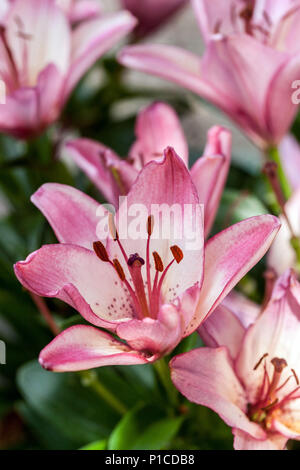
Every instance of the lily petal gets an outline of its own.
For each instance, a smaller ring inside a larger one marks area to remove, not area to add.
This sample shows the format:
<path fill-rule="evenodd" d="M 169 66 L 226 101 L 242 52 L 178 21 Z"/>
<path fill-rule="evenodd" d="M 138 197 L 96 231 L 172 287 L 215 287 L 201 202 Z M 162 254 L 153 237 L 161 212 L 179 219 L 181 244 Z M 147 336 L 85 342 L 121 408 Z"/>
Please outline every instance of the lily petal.
<path fill-rule="evenodd" d="M 17 90 L 10 95 L 6 96 L 6 104 L 0 104 L 0 128 L 2 132 L 8 132 L 14 136 L 20 138 L 26 138 L 31 134 L 32 130 L 36 131 L 42 123 L 39 121 L 38 106 L 38 92 L 36 88 L 22 88 Z"/>
<path fill-rule="evenodd" d="M 247 399 L 244 390 L 235 373 L 226 347 L 214 348 L 200 348 L 178 356 L 172 359 L 170 363 L 172 381 L 181 393 L 189 400 L 195 403 L 212 408 L 230 427 L 237 427 L 260 439 L 264 439 L 266 436 L 265 432 L 256 424 L 251 422 L 246 415 L 247 405 Z"/>
<path fill-rule="evenodd" d="M 37 86 L 38 112 L 38 121 L 36 125 L 42 128 L 53 122 L 58 118 L 61 108 L 61 95 L 64 81 L 64 77 L 54 64 L 50 64 L 38 75 Z"/>
<path fill-rule="evenodd" d="M 113 365 L 129 365 L 146 363 L 147 361 L 144 356 L 137 353 L 121 342 L 116 340 L 109 334 L 90 326 L 84 325 L 77 325 L 69 328 L 61 333 L 41 351 L 39 358 L 39 362 L 45 369 L 58 372 L 85 370 L 102 366 Z"/>
<path fill-rule="evenodd" d="M 274 136 L 273 140 L 275 144 L 279 143 L 290 127 L 295 116 L 299 109 L 297 105 L 293 103 L 291 95 L 291 86 L 294 81 L 298 79 L 300 72 L 300 57 L 298 53 L 294 56 L 288 57 L 282 65 L 278 69 L 269 85 L 269 91 L 266 97 L 265 107 L 266 121 L 271 135 Z"/>
<path fill-rule="evenodd" d="M 82 23 L 75 29 L 72 35 L 72 42 L 71 67 L 67 79 L 64 95 L 66 99 L 78 81 L 95 61 L 98 59 L 136 26 L 136 19 L 128 12 L 122 11 L 115 14 L 105 16 Z"/>
<path fill-rule="evenodd" d="M 280 143 L 279 148 L 279 152 L 281 156 L 281 160 L 286 174 L 291 185 L 294 191 L 300 187 L 300 176 L 299 172 L 300 162 L 300 146 L 298 142 L 295 137 L 289 134 L 284 137 Z"/>
<path fill-rule="evenodd" d="M 162 355 L 171 352 L 179 342 L 182 336 L 182 321 L 180 313 L 171 305 L 163 305 L 159 313 L 157 320 L 151 318 L 147 318 L 142 320 L 132 320 L 122 324 L 117 327 L 117 333 L 119 337 L 127 341 L 127 342 L 134 350 L 143 351 L 151 351 L 154 355 L 151 361 Z"/>
<path fill-rule="evenodd" d="M 198 331 L 206 346 L 215 348 L 222 346 L 227 346 L 231 358 L 235 359 L 239 353 L 246 330 L 236 315 L 223 305 L 221 304 L 216 309 L 202 324 L 199 328 Z"/>
<path fill-rule="evenodd" d="M 207 143 L 203 157 L 197 160 L 191 169 L 191 176 L 198 192 L 199 202 L 204 204 L 205 216 L 205 220 L 204 224 L 205 230 L 205 235 L 208 236 L 214 221 L 228 173 L 231 155 L 231 135 L 229 131 L 219 126 L 215 126 L 209 130 L 208 135 Z"/>
<path fill-rule="evenodd" d="M 173 109 L 167 104 L 160 102 L 156 102 L 139 113 L 136 123 L 135 131 L 137 139 L 130 152 L 130 157 L 134 158 L 137 167 L 141 170 L 141 159 L 143 165 L 156 158 L 162 156 L 165 148 L 172 146 L 176 152 L 188 166 L 188 146 L 178 117 Z"/>
<path fill-rule="evenodd" d="M 54 183 L 47 183 L 42 186 L 32 195 L 31 200 L 45 216 L 52 227 L 58 239 L 62 243 L 69 243 L 91 249 L 94 241 L 99 240 L 99 230 L 97 230 L 97 225 L 99 221 L 99 217 L 97 217 L 97 211 L 99 204 L 91 198 L 75 188 L 65 185 Z M 102 240 L 106 239 L 107 234 L 103 234 Z"/>
<path fill-rule="evenodd" d="M 110 149 L 98 142 L 82 138 L 69 141 L 65 144 L 65 148 L 66 154 L 72 158 L 75 162 L 87 175 L 106 198 L 111 203 L 118 209 L 120 195 L 126 195 L 138 175 L 138 171 L 131 165 L 124 160 L 122 160 Z"/>
<path fill-rule="evenodd" d="M 243 6 L 241 0 L 233 0 L 229 8 L 227 0 L 215 0 L 213 3 L 209 0 L 192 0 L 192 4 L 195 12 L 196 18 L 206 44 L 209 41 L 212 35 L 218 32 L 218 28 L 220 28 L 222 34 L 227 36 L 235 32 L 239 32 L 239 16 L 237 13 L 234 25 L 232 19 L 232 11 L 239 11 L 238 8 L 242 9 Z"/>
<path fill-rule="evenodd" d="M 249 35 L 243 34 L 236 34 L 228 37 L 218 36 L 209 42 L 202 63 L 202 78 L 226 95 L 231 101 L 230 107 L 225 110 L 235 121 L 249 132 L 261 137 L 269 138 L 275 135 L 269 124 L 269 120 L 266 116 L 266 96 L 274 87 L 273 81 L 276 74 L 286 60 L 286 56 L 261 43 Z M 257 69 L 253 67 L 254 59 L 261 72 L 254 91 L 253 85 Z M 284 97 L 291 103 L 290 91 L 289 95 Z"/>
<path fill-rule="evenodd" d="M 248 328 L 248 327 L 255 322 L 261 312 L 261 307 L 237 291 L 233 291 L 223 300 L 222 305 L 225 305 L 231 312 L 235 314 L 242 324 L 244 328 Z"/>
<path fill-rule="evenodd" d="M 272 423 L 274 429 L 284 437 L 288 439 L 300 440 L 300 430 L 298 422 L 293 422 L 293 419 L 290 423 L 286 422 L 279 417 L 279 419 L 275 419 Z M 298 409 L 297 415 L 299 415 L 299 411 Z M 295 429 L 292 428 L 294 427 Z"/>
<path fill-rule="evenodd" d="M 16 276 L 25 288 L 41 296 L 58 298 L 78 309 L 82 316 L 97 326 L 113 328 L 115 324 L 132 318 L 131 302 L 115 271 L 110 264 L 100 261 L 93 252 L 79 246 L 62 244 L 45 245 L 37 251 L 32 253 L 25 261 L 18 262 L 14 267 Z"/>
<path fill-rule="evenodd" d="M 75 0 L 75 3 L 73 0 L 73 7 L 71 7 L 71 11 L 69 12 L 70 16 L 70 21 L 73 23 L 77 23 L 81 21 L 85 21 L 94 17 L 98 16 L 101 12 L 101 8 L 99 4 L 93 0 Z"/>
<path fill-rule="evenodd" d="M 283 274 L 288 269 L 295 266 L 297 261 L 294 249 L 292 247 L 290 242 L 291 238 L 291 232 L 286 221 L 286 219 L 281 216 L 280 218 L 282 225 L 278 234 L 268 253 L 268 265 L 275 270 L 278 275 Z M 300 187 L 292 195 L 285 205 L 286 212 L 295 234 L 300 236 L 300 214 L 299 210 L 300 206 Z M 282 255 L 284 252 L 284 258 Z"/>
<path fill-rule="evenodd" d="M 279 221 L 276 217 L 269 215 L 265 215 L 250 218 L 236 224 L 221 232 L 208 241 L 205 248 L 205 256 L 204 279 L 196 312 L 194 316 L 193 323 L 199 326 L 220 303 L 239 281 L 262 257 L 265 254 L 277 233 L 280 227 Z M 188 328 L 187 333 L 191 332 Z"/>
<path fill-rule="evenodd" d="M 71 47 L 71 32 L 69 24 L 66 17 L 53 0 L 15 0 L 7 18 L 5 34 L 15 62 L 19 75 L 20 82 L 25 86 L 35 86 L 37 82 L 37 78 L 40 72 L 49 64 L 53 64 L 62 75 L 66 75 L 70 62 L 69 62 Z M 20 40 L 20 35 L 29 35 L 29 39 Z M 24 61 L 24 51 L 26 51 L 26 61 Z"/>
<path fill-rule="evenodd" d="M 237 450 L 284 450 L 287 442 L 287 438 L 279 434 L 275 433 L 268 436 L 268 438 L 261 440 L 256 439 L 252 437 L 247 433 L 239 429 L 233 429 L 234 439 L 234 449 Z"/>
<path fill-rule="evenodd" d="M 223 94 L 221 90 L 215 90 L 212 85 L 203 79 L 201 72 L 201 61 L 198 56 L 181 48 L 164 45 L 137 45 L 123 48 L 118 57 L 119 62 L 125 66 L 136 69 L 140 71 L 152 74 L 167 80 L 169 80 L 198 94 L 222 108 L 231 108 L 231 103 Z"/>

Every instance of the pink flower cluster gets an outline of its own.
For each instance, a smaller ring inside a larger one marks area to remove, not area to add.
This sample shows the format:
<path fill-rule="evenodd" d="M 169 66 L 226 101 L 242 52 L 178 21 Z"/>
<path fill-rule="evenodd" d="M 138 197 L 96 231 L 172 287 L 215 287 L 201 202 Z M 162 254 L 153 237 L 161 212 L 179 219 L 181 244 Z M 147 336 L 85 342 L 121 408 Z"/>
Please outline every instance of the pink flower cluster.
<path fill-rule="evenodd" d="M 170 80 L 208 100 L 230 116 L 263 151 L 278 144 L 284 159 L 283 166 L 294 192 L 286 204 L 283 216 L 261 215 L 246 219 L 209 238 L 229 171 L 231 155 L 231 133 L 219 125 L 209 130 L 203 155 L 190 167 L 188 144 L 177 114 L 168 104 L 156 102 L 139 111 L 135 127 L 135 139 L 125 159 L 103 144 L 86 138 L 74 138 L 64 142 L 63 150 L 88 177 L 115 209 L 114 213 L 74 187 L 47 182 L 30 198 L 53 228 L 59 243 L 42 247 L 14 265 L 15 273 L 21 284 L 35 295 L 62 300 L 79 312 L 86 323 L 68 328 L 55 337 L 40 353 L 39 362 L 45 369 L 58 372 L 83 370 L 108 365 L 127 365 L 151 363 L 171 353 L 181 340 L 197 330 L 206 346 L 172 358 L 170 365 L 173 383 L 188 400 L 213 409 L 233 429 L 235 449 L 284 449 L 288 439 L 300 439 L 300 385 L 299 381 L 300 285 L 292 268 L 298 263 L 290 242 L 292 227 L 296 237 L 300 235 L 299 147 L 293 138 L 287 134 L 298 109 L 291 99 L 292 84 L 300 75 L 300 0 L 191 0 L 205 45 L 203 58 L 173 46 L 138 44 L 125 47 L 118 56 L 121 64 Z M 111 15 L 104 14 L 92 0 L 0 0 L 0 79 L 5 89 L 5 103 L 0 103 L 0 131 L 22 139 L 34 138 L 58 119 L 74 87 L 96 61 L 130 32 L 135 39 L 148 35 L 186 4 L 186 0 L 122 0 L 123 10 Z M 230 291 L 268 251 L 279 230 L 266 261 L 279 277 L 262 308 Z M 154 206 L 171 209 L 168 237 L 158 230 L 166 219 L 165 213 L 154 214 Z M 137 206 L 144 209 L 134 232 L 121 237 L 122 228 L 131 224 Z M 184 219 L 184 229 L 180 236 L 176 231 L 188 207 L 191 212 Z M 197 232 L 196 243 L 191 245 L 191 234 Z"/>

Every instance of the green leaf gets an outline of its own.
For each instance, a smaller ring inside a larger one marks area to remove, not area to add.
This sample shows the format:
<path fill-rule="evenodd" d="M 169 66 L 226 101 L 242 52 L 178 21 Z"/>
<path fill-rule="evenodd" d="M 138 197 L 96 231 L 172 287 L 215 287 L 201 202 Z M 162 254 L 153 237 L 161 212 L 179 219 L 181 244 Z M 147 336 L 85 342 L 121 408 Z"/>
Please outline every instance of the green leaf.
<path fill-rule="evenodd" d="M 134 450 L 160 450 L 167 447 L 167 446 L 177 434 L 182 423 L 184 418 L 183 416 L 173 418 L 168 418 L 160 420 L 154 423 L 146 429 L 144 433 L 142 433 L 135 443 L 133 447 Z"/>
<path fill-rule="evenodd" d="M 134 441 L 137 440 L 139 433 L 139 428 L 138 415 L 141 409 L 141 406 L 137 406 L 136 408 L 129 412 L 123 417 L 114 430 L 111 435 L 108 442 L 108 450 L 130 450 L 132 447 Z"/>
<path fill-rule="evenodd" d="M 99 440 L 86 445 L 80 448 L 82 449 L 79 450 L 105 450 L 107 445 L 107 440 L 103 439 L 104 440 Z"/>
<path fill-rule="evenodd" d="M 36 414 L 41 417 L 47 427 L 48 424 L 71 442 L 74 448 L 78 448 L 86 444 L 108 436 L 116 424 L 119 416 L 90 388 L 82 385 L 78 374 L 74 373 L 69 373 L 59 374 L 45 371 L 36 361 L 32 361 L 21 367 L 17 375 L 17 383 L 27 405 Z M 45 432 L 42 426 L 40 433 Z"/>
<path fill-rule="evenodd" d="M 126 414 L 118 424 L 109 438 L 108 445 L 108 450 L 143 450 L 162 449 L 168 445 L 177 433 L 184 418 L 182 416 L 174 418 L 161 418 L 162 413 L 153 406 L 138 406 L 130 412 Z"/>

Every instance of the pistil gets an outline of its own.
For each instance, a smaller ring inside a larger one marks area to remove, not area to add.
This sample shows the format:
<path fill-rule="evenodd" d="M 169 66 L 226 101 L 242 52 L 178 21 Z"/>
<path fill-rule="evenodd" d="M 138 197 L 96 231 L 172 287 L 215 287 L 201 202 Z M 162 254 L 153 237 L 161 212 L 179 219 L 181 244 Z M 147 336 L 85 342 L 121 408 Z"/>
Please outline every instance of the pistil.
<path fill-rule="evenodd" d="M 137 253 L 132 254 L 128 257 L 119 237 L 112 214 L 110 214 L 108 221 L 110 233 L 114 241 L 118 243 L 120 250 L 128 268 L 133 286 L 133 288 L 130 283 L 126 278 L 125 272 L 121 264 L 117 258 L 111 260 L 104 245 L 101 241 L 94 242 L 93 247 L 95 253 L 101 261 L 109 263 L 117 273 L 120 280 L 125 285 L 132 300 L 136 315 L 140 320 L 146 317 L 157 318 L 162 291 L 163 283 L 169 270 L 175 261 L 179 264 L 183 258 L 183 252 L 176 244 L 170 247 L 173 258 L 165 268 L 162 260 L 160 256 L 156 251 L 152 253 L 156 272 L 152 288 L 150 257 L 150 241 L 154 225 L 154 218 L 150 215 L 147 220 L 147 232 L 148 234 L 146 252 L 146 269 L 147 289 L 148 299 L 146 293 L 144 279 L 142 273 L 142 269 L 145 264 L 144 259 Z"/>
<path fill-rule="evenodd" d="M 147 300 L 144 287 L 144 282 L 141 271 L 142 266 L 146 263 L 137 253 L 130 256 L 128 260 L 128 264 L 130 271 L 131 276 L 135 289 L 136 294 L 138 299 L 142 314 L 145 317 L 149 316 L 149 312 Z"/>
<path fill-rule="evenodd" d="M 280 381 L 283 371 L 288 365 L 285 359 L 275 357 L 270 361 L 274 368 L 272 379 L 271 381 L 267 372 L 266 361 L 264 363 L 264 374 L 262 384 L 259 391 L 257 404 L 249 406 L 249 416 L 251 420 L 262 424 L 267 428 L 270 426 L 272 414 L 276 410 L 281 409 L 283 405 L 292 400 L 300 398 L 300 396 L 295 396 L 295 393 L 300 391 L 299 380 L 293 368 L 291 369 L 292 373 L 280 386 Z M 283 390 L 292 377 L 296 380 L 297 387 L 280 400 L 278 396 L 278 392 Z M 255 366 L 254 371 L 258 368 L 262 362 L 269 354 L 265 353 Z"/>

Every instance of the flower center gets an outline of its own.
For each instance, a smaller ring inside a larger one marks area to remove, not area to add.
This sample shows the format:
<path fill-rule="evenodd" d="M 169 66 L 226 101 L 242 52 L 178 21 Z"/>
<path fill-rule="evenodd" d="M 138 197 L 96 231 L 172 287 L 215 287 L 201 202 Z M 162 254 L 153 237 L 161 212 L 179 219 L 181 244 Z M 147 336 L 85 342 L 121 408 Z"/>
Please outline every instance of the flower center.
<path fill-rule="evenodd" d="M 148 232 L 146 251 L 146 261 L 137 253 L 128 255 L 122 245 L 112 217 L 109 218 L 110 230 L 114 241 L 118 244 L 124 260 L 128 268 L 130 275 L 129 281 L 121 264 L 117 258 L 111 260 L 103 243 L 99 241 L 93 243 L 93 247 L 96 254 L 101 261 L 110 263 L 117 273 L 120 279 L 126 288 L 131 299 L 135 315 L 140 319 L 147 317 L 156 318 L 158 313 L 162 294 L 162 289 L 164 281 L 169 270 L 175 261 L 179 264 L 183 258 L 182 250 L 176 245 L 170 247 L 173 258 L 166 267 L 165 267 L 159 254 L 155 251 L 152 252 L 155 270 L 155 274 L 154 279 L 151 278 L 150 249 L 150 240 L 153 232 L 154 222 L 153 216 L 149 216 L 147 220 L 147 234 Z M 142 268 L 146 271 L 143 277 Z"/>
<path fill-rule="evenodd" d="M 259 389 L 256 404 L 248 404 L 248 415 L 251 421 L 257 422 L 267 429 L 271 426 L 272 416 L 274 416 L 274 412 L 280 412 L 287 403 L 300 398 L 300 389 L 298 377 L 294 369 L 291 369 L 291 374 L 286 379 L 282 381 L 282 374 L 284 370 L 288 365 L 285 359 L 275 357 L 270 361 L 274 369 L 272 377 L 269 376 L 267 369 L 266 359 L 269 353 L 265 353 L 255 366 L 253 370 L 257 370 L 263 362 L 264 373 L 261 385 Z M 296 383 L 296 388 L 286 390 L 287 386 L 292 378 Z M 287 393 L 283 393 L 285 389 Z"/>

